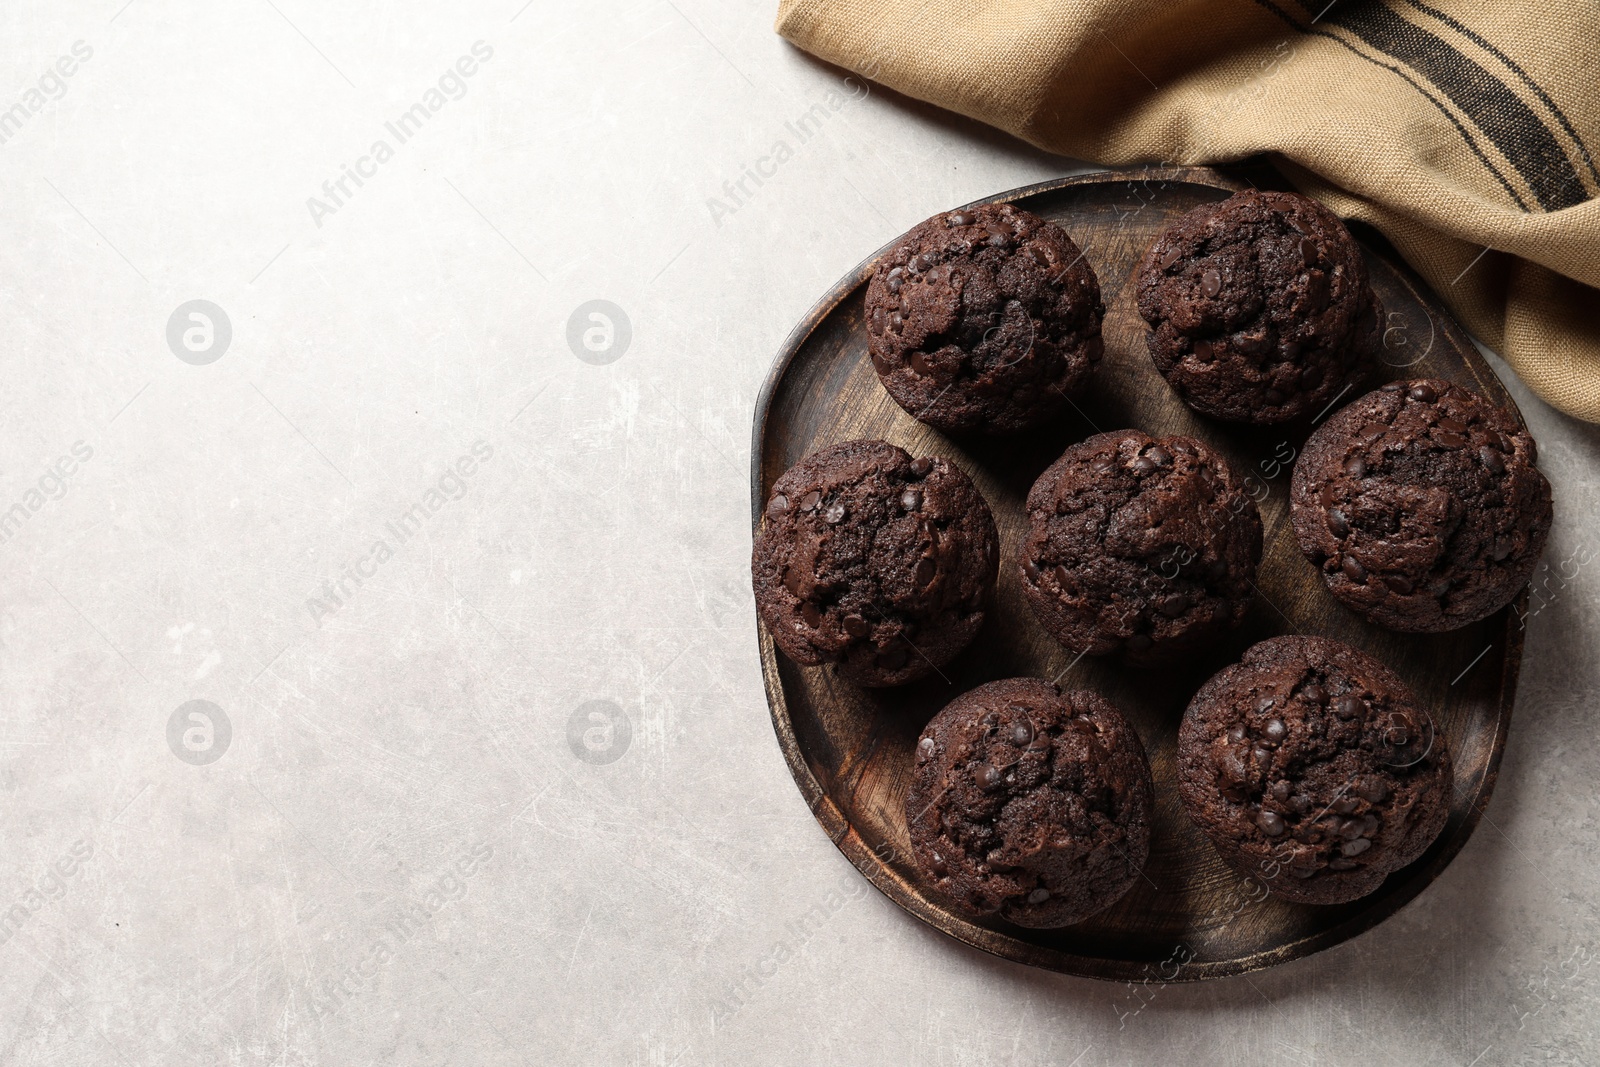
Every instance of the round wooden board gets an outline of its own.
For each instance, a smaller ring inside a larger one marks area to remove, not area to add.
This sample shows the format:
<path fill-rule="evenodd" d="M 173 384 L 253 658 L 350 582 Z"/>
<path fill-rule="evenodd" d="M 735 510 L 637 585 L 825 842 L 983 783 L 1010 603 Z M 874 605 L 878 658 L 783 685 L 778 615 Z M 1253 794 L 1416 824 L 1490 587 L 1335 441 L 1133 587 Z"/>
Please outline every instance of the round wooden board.
<path fill-rule="evenodd" d="M 937 678 L 896 690 L 865 690 L 842 680 L 829 668 L 801 668 L 778 655 L 764 626 L 758 636 L 774 728 L 798 786 L 831 839 L 873 884 L 913 915 L 965 943 L 1014 961 L 1092 978 L 1177 982 L 1240 974 L 1301 957 L 1351 938 L 1387 918 L 1437 877 L 1469 837 L 1493 786 L 1509 722 L 1521 652 L 1524 599 L 1482 623 L 1443 635 L 1403 635 L 1369 625 L 1336 603 L 1296 546 L 1288 518 L 1287 492 L 1292 459 L 1315 423 L 1273 428 L 1240 427 L 1202 418 L 1183 405 L 1150 364 L 1130 275 L 1149 242 L 1180 213 L 1245 187 L 1215 170 L 1182 168 L 1097 173 L 1026 187 L 991 199 L 1016 204 L 1064 226 L 1098 273 L 1106 307 L 1104 361 L 1071 415 L 1049 430 L 1020 439 L 950 439 L 910 418 L 885 394 L 870 364 L 862 318 L 865 284 L 881 249 L 824 296 L 783 345 L 757 406 L 754 436 L 752 521 L 757 529 L 774 480 L 805 455 L 840 440 L 877 437 L 922 454 L 949 456 L 974 479 L 994 511 L 1003 550 L 996 600 L 980 637 Z M 1340 907 L 1297 905 L 1264 896 L 1259 884 L 1230 871 L 1183 815 L 1175 789 L 1175 730 L 1198 685 L 1257 641 L 1282 633 L 1325 634 L 1363 649 L 1398 671 L 1441 727 L 1456 765 L 1455 791 L 1447 827 L 1427 853 L 1363 900 Z M 925 723 L 953 697 L 987 680 L 1031 675 L 1097 691 L 1122 709 L 1146 743 L 1156 784 L 1156 812 L 1147 876 L 1114 907 L 1080 924 L 1052 932 L 968 920 L 930 890 L 911 863 L 903 809 L 915 741 Z M 1034 479 L 1069 445 L 1092 433 L 1129 427 L 1197 436 L 1219 448 L 1256 495 L 1266 534 L 1258 597 L 1243 627 L 1191 668 L 1143 673 L 1110 661 L 1075 658 L 1040 629 L 1024 601 L 1013 555 L 1026 526 L 1022 503 Z M 1373 284 L 1388 314 L 1383 379 L 1429 376 L 1458 382 L 1515 411 L 1514 401 L 1434 296 L 1391 252 L 1365 247 Z M 1338 400 L 1347 403 L 1377 379 Z"/>

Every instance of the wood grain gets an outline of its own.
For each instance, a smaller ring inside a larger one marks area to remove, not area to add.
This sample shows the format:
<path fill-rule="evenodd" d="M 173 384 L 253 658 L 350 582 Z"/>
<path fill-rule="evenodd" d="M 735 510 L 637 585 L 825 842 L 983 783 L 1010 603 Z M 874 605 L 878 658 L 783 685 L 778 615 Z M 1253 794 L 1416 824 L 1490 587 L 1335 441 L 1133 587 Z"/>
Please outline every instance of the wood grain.
<path fill-rule="evenodd" d="M 1058 426 L 1017 440 L 950 439 L 911 419 L 883 391 L 868 360 L 861 304 L 876 254 L 845 278 L 815 306 L 782 347 L 756 409 L 751 520 L 756 527 L 772 484 L 783 471 L 817 448 L 851 438 L 881 438 L 913 452 L 948 456 L 970 474 L 995 511 L 1003 560 L 994 609 L 975 644 L 933 680 L 896 690 L 870 692 L 845 682 L 827 668 L 801 668 L 780 657 L 763 628 L 760 647 L 773 726 L 797 784 L 828 836 L 872 883 L 911 914 L 967 944 L 1022 963 L 1100 979 L 1192 980 L 1250 972 L 1327 948 L 1373 927 L 1423 890 L 1455 856 L 1471 833 L 1492 789 L 1509 721 L 1521 653 L 1523 600 L 1486 621 L 1444 635 L 1402 635 L 1370 626 L 1334 601 L 1293 540 L 1286 501 L 1291 463 L 1314 422 L 1283 428 L 1243 428 L 1205 419 L 1186 408 L 1152 368 L 1135 304 L 1131 274 L 1148 243 L 1180 213 L 1242 187 L 1216 170 L 1185 168 L 1096 173 L 1019 189 L 987 202 L 1011 202 L 1064 225 L 1096 270 L 1104 293 L 1106 358 L 1086 393 Z M 1456 786 L 1448 825 L 1427 854 L 1360 902 L 1324 908 L 1261 898 L 1260 886 L 1230 871 L 1183 815 L 1175 790 L 1175 731 L 1189 698 L 1204 680 L 1255 642 L 1282 633 L 1322 633 L 1365 650 L 1400 672 L 1440 726 L 1456 763 Z M 1117 704 L 1139 731 L 1151 757 L 1157 800 L 1150 860 L 1143 881 L 1112 909 L 1063 931 L 1038 931 L 964 919 L 925 886 L 910 861 L 903 810 L 914 743 L 925 722 L 955 696 L 987 680 L 1027 674 L 1097 691 Z M 1013 556 L 1025 529 L 1023 499 L 1036 476 L 1070 444 L 1096 432 L 1127 427 L 1197 436 L 1220 448 L 1256 495 L 1266 533 L 1258 596 L 1243 628 L 1191 668 L 1151 672 L 1069 654 L 1037 625 L 1023 598 Z M 1368 389 L 1389 378 L 1440 377 L 1460 383 L 1515 411 L 1514 401 L 1434 296 L 1389 251 L 1365 247 L 1373 282 L 1387 312 L 1384 367 Z"/>

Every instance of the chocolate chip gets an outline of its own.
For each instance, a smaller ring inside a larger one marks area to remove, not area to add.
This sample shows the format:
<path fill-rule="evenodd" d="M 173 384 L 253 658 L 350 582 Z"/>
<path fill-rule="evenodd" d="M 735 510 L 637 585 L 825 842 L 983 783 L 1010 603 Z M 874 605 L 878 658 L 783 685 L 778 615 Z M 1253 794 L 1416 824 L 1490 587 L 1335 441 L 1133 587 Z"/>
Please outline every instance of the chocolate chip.
<path fill-rule="evenodd" d="M 935 740 L 931 737 L 922 737 L 918 743 L 918 753 L 921 758 L 927 758 L 932 756 L 935 750 Z"/>
<path fill-rule="evenodd" d="M 1170 618 L 1176 618 L 1184 614 L 1189 608 L 1191 603 L 1189 597 L 1183 594 L 1176 594 L 1167 597 L 1158 602 L 1157 609 L 1161 614 Z"/>
<path fill-rule="evenodd" d="M 1170 453 L 1158 444 L 1148 449 L 1145 454 L 1150 459 L 1158 466 L 1165 466 L 1169 464 L 1172 458 Z"/>
<path fill-rule="evenodd" d="M 1447 432 L 1440 432 L 1433 435 L 1433 440 L 1443 447 L 1450 449 L 1462 448 L 1466 443 L 1466 438 L 1459 434 Z"/>
<path fill-rule="evenodd" d="M 1235 723 L 1227 732 L 1227 736 L 1230 740 L 1235 742 L 1242 741 L 1247 735 L 1246 727 L 1242 724 Z"/>
<path fill-rule="evenodd" d="M 1302 698 L 1312 704 L 1321 705 L 1327 702 L 1328 696 L 1325 689 L 1317 683 L 1313 682 L 1301 691 Z"/>
<path fill-rule="evenodd" d="M 1016 747 L 1025 747 L 1032 741 L 1034 734 L 1031 724 L 1027 722 L 1017 722 L 1010 727 L 1008 740 Z"/>
<path fill-rule="evenodd" d="M 1316 246 L 1310 238 L 1302 238 L 1299 244 L 1299 250 L 1304 264 L 1308 267 L 1315 266 L 1318 260 Z"/>
<path fill-rule="evenodd" d="M 1274 812 L 1263 810 L 1256 819 L 1256 824 L 1261 831 L 1269 836 L 1275 837 L 1281 835 L 1287 828 L 1285 821 L 1280 815 Z"/>
<path fill-rule="evenodd" d="M 944 858 L 939 852 L 935 851 L 931 853 L 930 868 L 935 875 L 941 877 L 948 873 L 948 867 Z"/>
<path fill-rule="evenodd" d="M 781 515 L 789 510 L 789 501 L 786 495 L 780 493 L 773 496 L 767 508 L 767 515 L 775 517 Z"/>
<path fill-rule="evenodd" d="M 1503 561 L 1511 552 L 1512 545 L 1508 540 L 1502 539 L 1497 541 L 1492 547 L 1490 553 L 1491 558 L 1496 562 Z"/>
<path fill-rule="evenodd" d="M 806 625 L 814 629 L 820 628 L 823 621 L 823 616 L 816 604 L 808 601 L 802 604 L 801 613 Z"/>
<path fill-rule="evenodd" d="M 1384 578 L 1384 582 L 1391 591 L 1400 595 L 1408 595 L 1414 590 L 1414 584 L 1410 579 L 1402 575 L 1389 575 Z"/>
<path fill-rule="evenodd" d="M 1022 567 L 1025 577 L 1032 583 L 1037 584 L 1041 577 L 1041 572 L 1039 566 L 1032 559 L 1024 562 Z"/>
<path fill-rule="evenodd" d="M 913 353 L 910 359 L 911 368 L 915 373 L 925 376 L 930 376 L 934 374 L 935 370 L 926 353 L 919 350 Z"/>
<path fill-rule="evenodd" d="M 1276 700 L 1270 696 L 1263 696 L 1255 702 L 1255 711 L 1259 714 L 1263 714 L 1271 710 L 1276 704 Z"/>
<path fill-rule="evenodd" d="M 1158 468 L 1158 464 L 1147 455 L 1140 455 L 1133 460 L 1129 465 L 1132 470 L 1141 475 L 1149 474 Z"/>
<path fill-rule="evenodd" d="M 1302 369 L 1298 383 L 1299 387 L 1304 390 L 1314 390 L 1320 386 L 1324 380 L 1325 376 L 1323 369 L 1317 366 L 1313 366 Z"/>
<path fill-rule="evenodd" d="M 929 585 L 933 580 L 937 571 L 937 566 L 931 557 L 923 557 L 916 566 L 914 576 L 914 582 L 919 587 Z"/>
<path fill-rule="evenodd" d="M 1338 835 L 1346 841 L 1353 841 L 1362 836 L 1364 821 L 1357 819 L 1346 819 L 1339 825 Z"/>
<path fill-rule="evenodd" d="M 1268 721 L 1263 729 L 1263 736 L 1269 741 L 1275 743 L 1281 742 L 1287 734 L 1287 728 L 1282 720 L 1274 718 Z"/>
<path fill-rule="evenodd" d="M 1362 802 L 1354 797 L 1340 797 L 1328 806 L 1342 816 L 1346 816 L 1362 806 Z M 1348 830 L 1350 824 L 1361 825 L 1355 818 L 1345 823 Z M 1346 837 L 1360 837 L 1360 833 L 1351 833 Z"/>
<path fill-rule="evenodd" d="M 1098 456 L 1090 462 L 1090 470 L 1096 473 L 1101 474 L 1109 472 L 1115 467 L 1115 463 L 1114 459 L 1104 456 Z"/>
<path fill-rule="evenodd" d="M 1049 890 L 1041 887 L 1031 891 L 1027 898 L 1029 904 L 1039 904 L 1049 899 L 1051 894 Z"/>
<path fill-rule="evenodd" d="M 1239 753 L 1228 751 L 1220 759 L 1220 769 L 1226 781 L 1239 785 L 1247 781 L 1249 777 L 1249 770 Z"/>
<path fill-rule="evenodd" d="M 1387 393 L 1396 393 L 1401 392 L 1404 387 L 1403 383 L 1391 381 L 1381 386 L 1381 391 Z"/>
<path fill-rule="evenodd" d="M 1349 720 L 1362 716 L 1365 710 L 1364 702 L 1352 694 L 1346 694 L 1338 697 L 1333 706 L 1335 713 L 1340 719 Z"/>
<path fill-rule="evenodd" d="M 1215 347 L 1213 342 L 1205 340 L 1194 341 L 1193 350 L 1195 358 L 1203 363 L 1211 363 L 1215 358 Z"/>
<path fill-rule="evenodd" d="M 842 624 L 847 634 L 854 638 L 864 638 L 870 633 L 870 626 L 862 616 L 855 614 L 850 614 L 843 617 Z"/>
<path fill-rule="evenodd" d="M 1413 400 L 1424 403 L 1430 403 L 1436 400 L 1438 395 L 1435 389 L 1430 385 L 1424 382 L 1411 386 L 1407 393 L 1408 397 Z"/>
<path fill-rule="evenodd" d="M 947 219 L 948 223 L 953 226 L 965 226 L 971 224 L 972 220 L 972 216 L 964 211 L 957 211 L 950 214 Z"/>
<path fill-rule="evenodd" d="M 1315 311 L 1319 311 L 1326 307 L 1330 296 L 1330 284 L 1326 275 L 1319 270 L 1312 270 L 1307 277 L 1307 298 L 1309 306 Z"/>
<path fill-rule="evenodd" d="M 1384 734 L 1384 741 L 1387 745 L 1395 747 L 1402 747 L 1408 744 L 1411 738 L 1412 724 L 1409 718 L 1398 712 L 1390 715 L 1389 725 Z"/>
<path fill-rule="evenodd" d="M 1291 784 L 1286 780 L 1280 779 L 1272 784 L 1268 791 L 1273 798 L 1280 801 L 1287 801 L 1292 791 Z"/>
<path fill-rule="evenodd" d="M 1290 870 L 1291 875 L 1298 879 L 1307 879 L 1315 875 L 1318 871 L 1313 867 L 1292 867 Z"/>
<path fill-rule="evenodd" d="M 1381 804 L 1389 799 L 1391 792 L 1386 783 L 1379 779 L 1373 779 L 1362 780 L 1356 786 L 1356 791 L 1361 798 L 1372 804 Z"/>
<path fill-rule="evenodd" d="M 830 524 L 836 525 L 844 520 L 848 513 L 847 506 L 841 501 L 836 501 L 827 507 L 823 515 L 824 520 Z"/>
<path fill-rule="evenodd" d="M 1466 425 L 1452 418 L 1444 417 L 1436 424 L 1438 429 L 1445 432 L 1461 434 L 1466 432 L 1468 428 Z"/>
<path fill-rule="evenodd" d="M 1363 456 L 1351 456 L 1344 465 L 1344 473 L 1352 479 L 1359 479 L 1365 476 L 1367 466 Z"/>
<path fill-rule="evenodd" d="M 1056 583 L 1064 589 L 1068 587 L 1070 583 L 1071 574 L 1065 565 L 1059 565 L 1054 568 L 1054 575 Z"/>
<path fill-rule="evenodd" d="M 1352 556 L 1346 556 L 1341 565 L 1341 570 L 1350 581 L 1360 584 L 1366 581 L 1367 573 L 1364 567 Z"/>
<path fill-rule="evenodd" d="M 785 569 L 784 585 L 790 593 L 798 596 L 807 575 L 801 568 L 791 565 Z"/>
<path fill-rule="evenodd" d="M 1257 744 L 1252 751 L 1252 755 L 1256 763 L 1264 766 L 1270 761 L 1272 753 L 1270 749 L 1262 745 Z"/>
<path fill-rule="evenodd" d="M 914 511 L 920 509 L 923 499 L 922 493 L 918 489 L 912 488 L 906 488 L 900 496 L 900 505 L 908 511 Z"/>
<path fill-rule="evenodd" d="M 993 766 L 987 763 L 979 763 L 973 769 L 974 779 L 982 789 L 993 789 L 1001 783 L 1002 777 L 1001 772 Z"/>
<path fill-rule="evenodd" d="M 870 319 L 870 328 L 873 333 L 879 334 L 883 333 L 886 321 L 884 310 L 881 306 L 875 306 L 872 311 Z M 875 360 L 875 364 L 878 365 L 880 370 L 884 369 L 881 363 Z"/>
<path fill-rule="evenodd" d="M 1222 279 L 1220 273 L 1214 269 L 1208 269 L 1202 274 L 1201 287 L 1203 295 L 1208 298 L 1213 298 L 1218 295 L 1222 286 Z"/>
<path fill-rule="evenodd" d="M 805 495 L 801 501 L 801 509 L 805 511 L 815 511 L 820 504 L 822 498 L 820 492 L 813 490 Z"/>
<path fill-rule="evenodd" d="M 1504 474 L 1506 468 L 1503 458 L 1499 452 L 1488 446 L 1481 447 L 1478 454 L 1480 462 L 1491 474 L 1496 475 Z"/>
<path fill-rule="evenodd" d="M 1175 243 L 1164 253 L 1159 262 L 1160 269 L 1164 271 L 1169 269 L 1181 258 L 1182 252 L 1181 247 Z"/>
<path fill-rule="evenodd" d="M 1372 844 L 1371 840 L 1364 838 L 1357 838 L 1345 842 L 1340 848 L 1341 854 L 1346 857 L 1353 857 L 1361 854 L 1368 850 Z"/>
<path fill-rule="evenodd" d="M 1329 509 L 1326 515 L 1327 524 L 1330 530 L 1336 537 L 1343 538 L 1349 534 L 1350 528 L 1347 518 L 1341 509 Z"/>
<path fill-rule="evenodd" d="M 1310 811 L 1315 804 L 1310 797 L 1302 794 L 1294 796 L 1290 801 L 1290 807 L 1298 814 L 1304 815 Z"/>
<path fill-rule="evenodd" d="M 931 471 L 934 465 L 934 461 L 928 457 L 919 457 L 912 460 L 909 466 L 910 473 L 915 477 L 920 478 L 926 477 Z"/>

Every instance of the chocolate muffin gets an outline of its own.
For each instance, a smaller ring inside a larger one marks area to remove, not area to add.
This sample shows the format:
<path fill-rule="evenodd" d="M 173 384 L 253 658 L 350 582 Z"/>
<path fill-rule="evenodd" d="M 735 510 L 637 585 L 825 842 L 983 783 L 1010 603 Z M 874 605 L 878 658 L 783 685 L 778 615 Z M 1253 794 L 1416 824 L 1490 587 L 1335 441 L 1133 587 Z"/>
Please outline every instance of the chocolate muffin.
<path fill-rule="evenodd" d="M 1030 526 L 1018 560 L 1026 597 L 1043 627 L 1069 649 L 1096 656 L 1121 652 L 1133 663 L 1161 662 L 1189 652 L 1244 620 L 1254 591 L 1253 580 L 1262 552 L 1262 526 L 1254 501 L 1241 489 L 1224 459 L 1200 441 L 1180 435 L 1156 439 L 1134 429 L 1095 435 L 1069 448 L 1034 484 L 1025 502 Z"/>
<path fill-rule="evenodd" d="M 998 916 L 1024 927 L 1049 928 L 1073 924 L 1112 905 L 1139 879 L 1148 855 L 1153 792 L 1149 767 L 1138 736 L 1111 704 L 1089 692 L 1065 692 L 1039 679 L 1019 678 L 987 683 L 955 699 L 928 724 L 917 743 L 913 781 L 905 809 L 914 859 L 931 885 L 972 917 Z"/>
<path fill-rule="evenodd" d="M 865 309 L 870 356 L 890 397 L 915 418 L 948 433 L 976 431 L 1008 435 L 1040 425 L 1062 409 L 1102 356 L 1101 325 L 1103 307 L 1095 273 L 1069 236 L 1059 226 L 1009 204 L 989 204 L 942 213 L 916 226 L 877 264 L 867 290 Z"/>
<path fill-rule="evenodd" d="M 776 481 L 753 552 L 753 582 L 758 610 L 780 652 L 806 666 L 835 663 L 843 676 L 866 686 L 893 686 L 916 680 L 944 665 L 971 641 L 981 627 L 998 566 L 998 540 L 991 512 L 978 490 L 961 470 L 940 457 L 913 458 L 902 449 L 881 441 L 850 441 L 827 447 L 803 459 Z"/>
<path fill-rule="evenodd" d="M 1137 309 L 1149 325 L 1148 348 L 1158 370 L 1192 409 L 1217 419 L 1262 424 L 1279 423 L 1317 413 L 1368 372 L 1382 345 L 1381 306 L 1370 286 L 1362 253 L 1340 219 L 1314 200 L 1289 192 L 1246 191 L 1187 212 L 1149 247 L 1137 272 Z"/>
<path fill-rule="evenodd" d="M 1510 602 L 1528 581 L 1545 546 L 1552 519 L 1551 490 L 1536 463 L 1536 446 L 1514 415 L 1468 390 L 1444 381 L 1427 379 L 1390 383 L 1344 407 L 1310 437 L 1295 466 L 1291 484 L 1291 516 L 1298 543 L 1336 598 L 1374 623 L 1408 633 L 1452 630 L 1488 616 Z"/>
<path fill-rule="evenodd" d="M 1371 657 L 1335 640 L 1287 635 L 1261 642 L 1247 650 L 1242 661 L 1216 674 L 1194 695 L 1180 726 L 1178 744 L 1179 794 L 1189 817 L 1231 867 L 1291 901 L 1324 904 L 1349 902 L 1374 891 L 1388 875 L 1418 859 L 1445 826 L 1452 787 L 1452 764 L 1445 739 L 1394 673 Z"/>

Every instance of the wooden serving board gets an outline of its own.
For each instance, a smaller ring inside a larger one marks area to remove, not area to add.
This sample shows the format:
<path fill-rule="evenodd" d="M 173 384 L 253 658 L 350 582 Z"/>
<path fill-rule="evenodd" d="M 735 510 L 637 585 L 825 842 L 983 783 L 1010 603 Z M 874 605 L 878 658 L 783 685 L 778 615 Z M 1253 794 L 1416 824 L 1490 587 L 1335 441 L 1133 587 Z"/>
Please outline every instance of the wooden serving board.
<path fill-rule="evenodd" d="M 805 455 L 840 440 L 879 437 L 917 454 L 946 455 L 968 473 L 991 505 L 1001 538 L 1002 560 L 996 597 L 980 637 L 937 678 L 896 690 L 866 690 L 840 679 L 830 667 L 804 669 L 779 656 L 764 626 L 758 635 L 773 725 L 795 780 L 827 835 L 874 885 L 913 915 L 962 942 L 1015 961 L 1087 977 L 1160 982 L 1242 974 L 1313 953 L 1371 929 L 1424 889 L 1463 847 L 1491 793 L 1505 740 L 1521 654 L 1524 599 L 1487 620 L 1445 635 L 1405 635 L 1371 626 L 1338 604 L 1297 548 L 1288 518 L 1291 463 L 1314 423 L 1257 429 L 1211 421 L 1188 410 L 1157 373 L 1148 355 L 1130 277 L 1149 242 L 1182 212 L 1245 187 L 1215 170 L 1182 168 L 1097 173 L 1026 187 L 991 199 L 1016 204 L 1062 225 L 1085 252 L 1103 287 L 1106 354 L 1086 393 L 1056 426 L 1020 439 L 950 439 L 906 415 L 881 388 L 868 357 L 862 310 L 866 284 L 881 249 L 828 292 L 786 340 L 758 402 L 754 427 L 752 521 L 757 529 L 774 480 Z M 1296 905 L 1265 896 L 1262 886 L 1227 869 L 1183 813 L 1176 791 L 1175 744 L 1181 713 L 1200 684 L 1258 640 L 1284 633 L 1322 634 L 1348 642 L 1395 668 L 1441 728 L 1455 762 L 1455 789 L 1447 827 L 1426 854 L 1365 899 L 1342 906 Z M 1139 731 L 1150 757 L 1157 792 L 1151 851 L 1144 878 L 1118 904 L 1085 922 L 1055 931 L 1027 930 L 999 920 L 976 922 L 959 915 L 924 883 L 911 861 L 903 809 L 918 732 L 948 701 L 981 682 L 1030 675 L 1096 691 L 1116 704 Z M 1142 672 L 1113 661 L 1074 657 L 1040 628 L 1024 600 L 1014 557 L 1025 530 L 1024 499 L 1034 479 L 1069 445 L 1095 432 L 1126 428 L 1198 436 L 1223 452 L 1257 500 L 1266 534 L 1257 599 L 1243 626 L 1190 668 Z M 1373 284 L 1387 313 L 1384 363 L 1375 379 L 1336 402 L 1342 404 L 1389 378 L 1436 377 L 1458 382 L 1515 411 L 1514 401 L 1440 303 L 1391 252 L 1364 246 Z"/>

